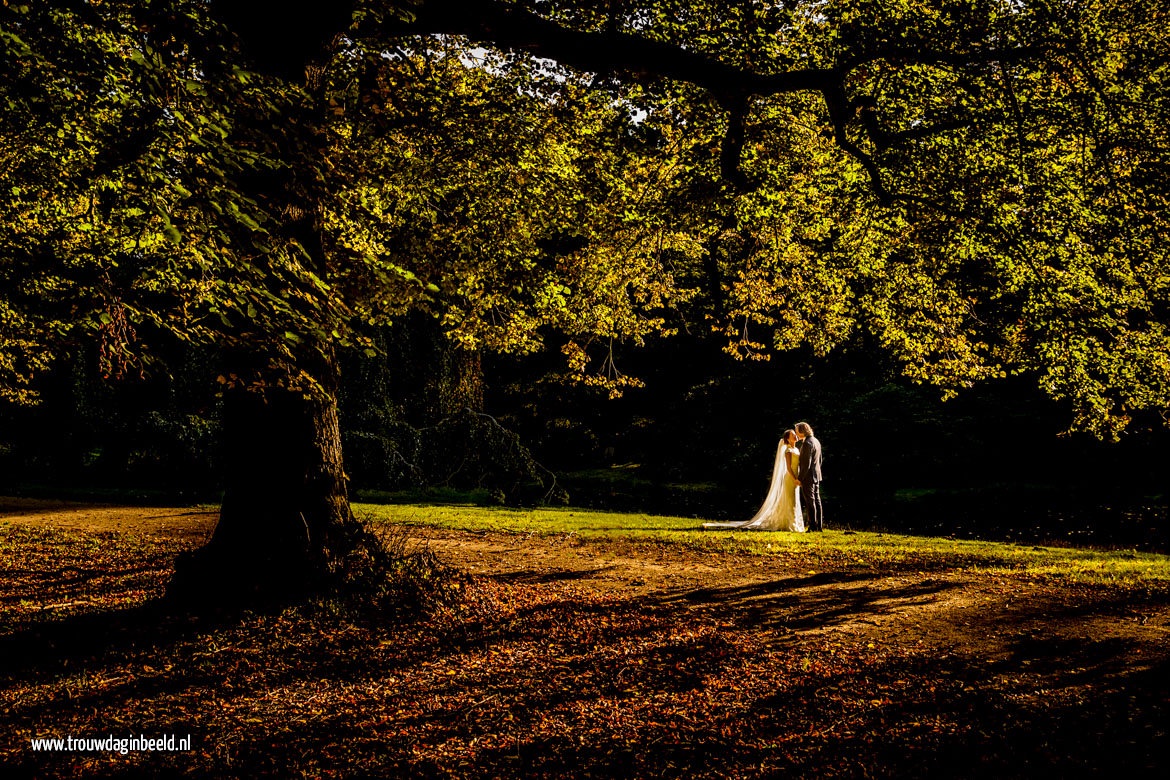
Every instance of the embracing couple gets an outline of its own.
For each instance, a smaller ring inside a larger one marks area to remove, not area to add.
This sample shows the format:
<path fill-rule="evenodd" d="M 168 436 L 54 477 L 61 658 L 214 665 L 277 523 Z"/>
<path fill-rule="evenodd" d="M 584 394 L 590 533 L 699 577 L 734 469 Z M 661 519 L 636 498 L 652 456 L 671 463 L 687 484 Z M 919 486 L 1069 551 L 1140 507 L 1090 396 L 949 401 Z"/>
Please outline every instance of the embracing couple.
<path fill-rule="evenodd" d="M 823 531 L 823 514 L 819 488 L 821 480 L 821 445 L 808 422 L 799 422 L 794 428 L 785 431 L 778 446 L 769 491 L 759 511 L 749 521 L 735 522 L 705 523 L 704 528 L 803 532 L 808 531 Z"/>

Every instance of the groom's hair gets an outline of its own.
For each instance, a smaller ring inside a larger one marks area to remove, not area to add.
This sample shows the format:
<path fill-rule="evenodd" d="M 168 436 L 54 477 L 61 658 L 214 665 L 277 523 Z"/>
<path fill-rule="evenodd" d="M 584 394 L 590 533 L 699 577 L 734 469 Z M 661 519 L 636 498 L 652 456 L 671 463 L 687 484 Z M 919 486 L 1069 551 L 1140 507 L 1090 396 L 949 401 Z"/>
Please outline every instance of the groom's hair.
<path fill-rule="evenodd" d="M 807 437 L 813 435 L 813 430 L 811 426 L 806 422 L 798 422 L 795 427 L 796 432 L 800 433 Z"/>

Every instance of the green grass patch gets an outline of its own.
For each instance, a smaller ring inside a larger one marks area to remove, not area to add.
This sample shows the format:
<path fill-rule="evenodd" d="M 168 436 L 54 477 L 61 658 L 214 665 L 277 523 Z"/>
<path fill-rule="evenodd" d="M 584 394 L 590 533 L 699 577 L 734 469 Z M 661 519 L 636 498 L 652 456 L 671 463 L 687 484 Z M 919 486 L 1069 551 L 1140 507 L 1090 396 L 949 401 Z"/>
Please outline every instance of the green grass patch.
<path fill-rule="evenodd" d="M 355 505 L 358 515 L 373 522 L 434 527 L 460 531 L 565 536 L 587 543 L 671 544 L 702 552 L 778 556 L 791 565 L 821 568 L 854 568 L 927 571 L 976 570 L 1033 577 L 1051 577 L 1085 583 L 1170 588 L 1170 556 L 1126 550 L 1109 551 L 879 533 L 830 530 L 819 534 L 742 531 L 703 531 L 701 519 L 563 508 L 519 509 L 462 505 Z"/>
<path fill-rule="evenodd" d="M 487 489 L 462 490 L 444 487 L 428 487 L 393 491 L 379 490 L 360 490 L 356 492 L 356 500 L 363 503 L 374 504 L 427 504 L 450 505 L 469 505 L 484 506 L 498 504 Z"/>

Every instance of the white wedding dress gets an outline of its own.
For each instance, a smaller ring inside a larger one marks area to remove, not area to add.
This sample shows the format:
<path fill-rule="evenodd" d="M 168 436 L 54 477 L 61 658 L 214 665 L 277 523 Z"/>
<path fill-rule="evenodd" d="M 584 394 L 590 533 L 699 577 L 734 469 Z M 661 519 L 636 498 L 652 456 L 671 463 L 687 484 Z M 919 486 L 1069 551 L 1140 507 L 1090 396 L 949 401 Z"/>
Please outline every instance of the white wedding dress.
<path fill-rule="evenodd" d="M 791 463 L 793 471 L 797 470 L 799 461 L 799 452 L 796 448 L 786 446 L 782 440 L 778 446 L 769 491 L 760 509 L 750 520 L 737 522 L 710 522 L 703 525 L 704 529 L 728 529 L 805 532 L 796 482 L 786 466 L 786 462 Z"/>

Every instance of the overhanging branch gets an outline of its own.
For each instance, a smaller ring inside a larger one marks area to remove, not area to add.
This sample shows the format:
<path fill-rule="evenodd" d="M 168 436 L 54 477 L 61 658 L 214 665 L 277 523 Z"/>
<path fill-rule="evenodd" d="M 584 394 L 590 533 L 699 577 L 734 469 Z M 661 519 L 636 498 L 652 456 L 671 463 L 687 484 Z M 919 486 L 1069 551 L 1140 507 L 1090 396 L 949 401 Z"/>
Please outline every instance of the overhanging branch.
<path fill-rule="evenodd" d="M 770 74 L 758 73 L 730 65 L 706 55 L 671 44 L 612 30 L 589 32 L 568 28 L 510 3 L 487 0 L 427 0 L 418 7 L 411 21 L 387 20 L 377 33 L 383 35 L 451 34 L 464 36 L 475 42 L 527 52 L 535 56 L 552 59 L 563 65 L 590 72 L 617 72 L 665 77 L 693 84 L 707 90 L 717 99 L 736 94 L 772 95 L 789 92 L 814 91 L 827 87 L 835 76 L 832 70 L 817 68 L 799 69 Z"/>
<path fill-rule="evenodd" d="M 1016 62 L 1050 54 L 1055 44 L 998 48 L 981 48 L 954 52 L 904 45 L 883 47 L 849 59 L 839 68 L 796 68 L 767 74 L 729 64 L 703 53 L 615 29 L 612 24 L 597 32 L 569 28 L 524 8 L 502 0 L 419 0 L 408 15 L 388 14 L 358 30 L 358 35 L 386 39 L 407 36 L 442 34 L 463 36 L 474 42 L 524 52 L 586 72 L 627 74 L 634 77 L 661 77 L 694 84 L 710 93 L 729 113 L 729 124 L 719 159 L 724 178 L 741 190 L 751 186 L 740 167 L 748 102 L 751 98 L 810 91 L 824 96 L 836 144 L 864 167 L 879 198 L 884 202 L 908 199 L 885 186 L 878 163 L 850 138 L 849 127 L 858 112 L 847 96 L 846 84 L 852 73 L 862 66 L 881 60 L 900 65 L 916 64 L 967 67 L 984 64 Z M 274 50 L 273 41 L 278 42 L 279 56 L 273 55 L 271 66 L 283 76 L 295 71 L 294 61 L 302 68 L 320 54 L 313 42 L 322 40 L 321 24 L 332 24 L 353 0 L 341 3 L 325 14 L 321 2 L 301 2 L 306 14 L 292 13 L 281 0 L 232 1 L 248 8 L 248 12 L 223 12 L 239 35 L 258 52 Z M 896 139 L 874 134 L 875 124 L 862 121 L 860 130 L 881 150 Z M 247 23 L 257 18 L 280 19 L 285 28 L 279 36 Z M 233 6 L 226 0 L 217 0 L 221 9 Z M 909 140 L 913 133 L 896 140 Z"/>

